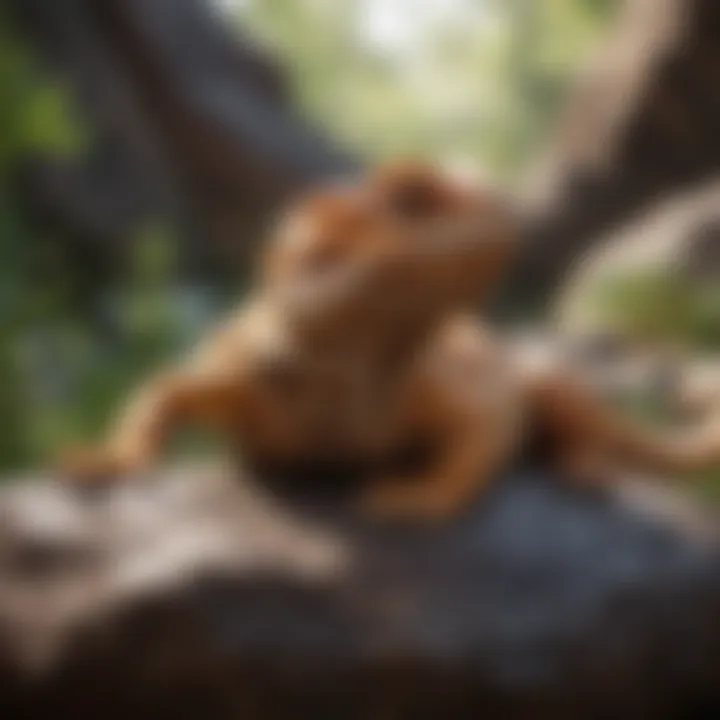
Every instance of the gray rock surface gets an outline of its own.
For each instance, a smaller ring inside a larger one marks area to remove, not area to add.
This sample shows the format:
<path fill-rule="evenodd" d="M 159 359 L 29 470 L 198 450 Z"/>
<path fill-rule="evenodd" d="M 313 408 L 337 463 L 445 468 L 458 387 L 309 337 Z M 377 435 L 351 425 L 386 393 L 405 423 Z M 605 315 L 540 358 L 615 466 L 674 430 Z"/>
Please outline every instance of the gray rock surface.
<path fill-rule="evenodd" d="M 211 467 L 164 470 L 149 482 L 130 483 L 106 493 L 80 496 L 45 478 L 7 485 L 0 495 L 0 710 L 7 718 L 84 717 L 340 718 L 367 717 L 617 718 L 716 717 L 720 707 L 720 564 L 712 521 L 671 491 L 637 481 L 611 491 L 581 490 L 540 474 L 513 472 L 466 513 L 444 526 L 379 525 L 357 517 L 345 501 L 314 490 L 303 495 L 273 494 Z"/>

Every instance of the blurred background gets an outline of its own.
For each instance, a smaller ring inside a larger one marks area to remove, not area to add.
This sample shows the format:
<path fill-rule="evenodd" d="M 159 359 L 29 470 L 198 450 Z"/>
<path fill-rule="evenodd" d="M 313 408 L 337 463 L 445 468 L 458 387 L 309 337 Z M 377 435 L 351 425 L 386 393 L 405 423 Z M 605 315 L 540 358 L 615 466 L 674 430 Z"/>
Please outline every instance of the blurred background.
<path fill-rule="evenodd" d="M 92 438 L 102 431 L 110 411 L 140 377 L 193 342 L 210 320 L 242 295 L 267 223 L 297 191 L 388 157 L 417 156 L 469 166 L 522 195 L 528 207 L 527 248 L 498 301 L 497 315 L 540 327 L 577 351 L 579 361 L 612 369 L 610 384 L 645 388 L 636 407 L 660 422 L 676 414 L 677 377 L 711 396 L 720 340 L 720 185 L 713 180 L 720 170 L 720 7 L 710 0 L 280 0 L 5 0 L 0 6 L 0 471 L 43 465 L 65 444 Z M 720 479 L 707 478 L 706 489 L 720 488 Z"/>

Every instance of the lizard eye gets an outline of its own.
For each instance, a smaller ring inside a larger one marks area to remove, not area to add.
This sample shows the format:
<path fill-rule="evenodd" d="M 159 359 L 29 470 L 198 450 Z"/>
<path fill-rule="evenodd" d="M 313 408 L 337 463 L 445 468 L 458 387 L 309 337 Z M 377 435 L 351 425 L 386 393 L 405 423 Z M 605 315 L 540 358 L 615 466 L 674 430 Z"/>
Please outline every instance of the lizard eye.
<path fill-rule="evenodd" d="M 403 165 L 388 168 L 381 172 L 377 180 L 377 192 L 381 203 L 393 214 L 406 219 L 421 219 L 431 217 L 437 213 L 443 208 L 445 200 L 445 194 L 442 184 L 433 169 L 428 167 L 412 165 Z"/>

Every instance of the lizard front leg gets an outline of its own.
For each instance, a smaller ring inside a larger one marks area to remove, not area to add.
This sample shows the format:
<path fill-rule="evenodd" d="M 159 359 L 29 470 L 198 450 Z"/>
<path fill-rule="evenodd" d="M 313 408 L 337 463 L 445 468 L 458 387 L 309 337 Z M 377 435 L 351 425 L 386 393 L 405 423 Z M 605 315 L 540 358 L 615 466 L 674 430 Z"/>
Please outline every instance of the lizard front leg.
<path fill-rule="evenodd" d="M 221 376 L 185 371 L 165 373 L 150 381 L 136 392 L 118 418 L 106 441 L 97 447 L 72 449 L 64 454 L 59 463 L 61 473 L 72 481 L 81 482 L 101 481 L 147 468 L 161 453 L 170 433 L 189 420 L 202 420 L 230 401 L 236 388 L 222 380 Z"/>

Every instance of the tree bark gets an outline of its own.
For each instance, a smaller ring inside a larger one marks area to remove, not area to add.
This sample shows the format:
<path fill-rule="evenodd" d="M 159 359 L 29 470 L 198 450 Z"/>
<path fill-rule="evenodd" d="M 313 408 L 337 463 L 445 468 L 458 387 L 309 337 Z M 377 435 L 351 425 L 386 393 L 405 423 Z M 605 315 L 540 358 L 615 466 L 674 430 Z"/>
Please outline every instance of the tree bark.
<path fill-rule="evenodd" d="M 256 229 L 283 201 L 323 178 L 352 170 L 356 161 L 316 131 L 295 112 L 280 69 L 247 38 L 234 36 L 203 0 L 9 0 L 16 21 L 55 75 L 70 85 L 88 120 L 93 135 L 89 155 L 75 163 L 41 162 L 28 173 L 25 196 L 34 209 L 87 244 L 101 245 L 100 252 L 112 255 L 113 246 L 122 247 L 143 221 L 162 219 L 174 222 L 198 256 L 208 246 L 222 259 L 241 257 L 257 243 Z"/>
<path fill-rule="evenodd" d="M 627 0 L 617 26 L 585 78 L 580 80 L 570 99 L 546 159 L 528 178 L 526 242 L 515 274 L 507 284 L 507 303 L 517 305 L 524 311 L 543 308 L 571 265 L 609 231 L 654 202 L 715 175 L 720 168 L 720 84 L 716 81 L 720 70 L 720 5 L 712 0 Z"/>

